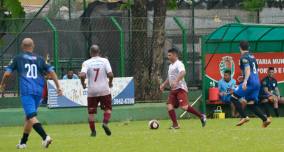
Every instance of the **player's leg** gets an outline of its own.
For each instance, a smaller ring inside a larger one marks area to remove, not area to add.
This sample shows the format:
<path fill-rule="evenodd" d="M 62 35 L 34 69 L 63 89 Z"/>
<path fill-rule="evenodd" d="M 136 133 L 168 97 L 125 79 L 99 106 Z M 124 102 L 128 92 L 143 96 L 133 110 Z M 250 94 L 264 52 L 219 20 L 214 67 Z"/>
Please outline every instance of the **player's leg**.
<path fill-rule="evenodd" d="M 271 120 L 266 117 L 259 108 L 255 102 L 257 101 L 251 100 L 250 100 L 247 105 L 248 109 L 249 109 L 258 117 L 263 121 L 262 127 L 264 128 L 268 126 L 271 122 Z"/>
<path fill-rule="evenodd" d="M 110 136 L 111 135 L 111 131 L 108 125 L 109 121 L 111 117 L 112 107 L 112 98 L 110 94 L 105 96 L 100 97 L 101 109 L 104 110 L 103 124 L 102 126 L 106 134 L 106 135 Z"/>
<path fill-rule="evenodd" d="M 95 137 L 96 136 L 95 121 L 94 115 L 97 111 L 97 108 L 98 102 L 96 98 L 97 97 L 89 97 L 87 98 L 88 106 L 88 119 L 89 127 L 91 131 L 91 136 Z"/>
<path fill-rule="evenodd" d="M 34 101 L 33 104 L 34 102 L 34 107 L 31 109 L 35 108 L 33 109 L 35 110 L 31 111 L 30 115 L 27 116 L 28 121 L 33 125 L 33 129 L 40 135 L 43 141 L 42 142 L 42 146 L 45 148 L 49 148 L 47 147 L 51 144 L 52 140 L 50 136 L 48 136 L 46 132 L 42 126 L 42 125 L 39 121 L 36 116 L 37 116 L 37 110 L 40 104 L 41 98 L 41 96 L 32 96 L 32 97 Z"/>
<path fill-rule="evenodd" d="M 26 118 L 25 117 L 24 129 L 22 137 L 19 144 L 16 145 L 17 148 L 20 149 L 26 148 L 26 144 L 28 140 L 29 135 L 32 129 L 32 124 L 28 122 Z"/>
<path fill-rule="evenodd" d="M 168 114 L 172 122 L 172 126 L 168 129 L 178 129 L 180 128 L 177 121 L 176 114 L 174 109 L 174 105 L 177 105 L 176 101 L 177 102 L 178 102 L 177 99 L 176 94 L 178 93 L 174 90 L 172 90 L 169 95 L 167 105 Z"/>
<path fill-rule="evenodd" d="M 284 104 L 284 97 L 279 97 L 278 100 L 279 105 L 280 104 Z"/>
<path fill-rule="evenodd" d="M 268 126 L 271 122 L 271 120 L 266 117 L 259 108 L 258 106 L 258 102 L 259 90 L 260 87 L 256 86 L 249 86 L 248 85 L 247 90 L 249 93 L 250 94 L 246 96 L 246 98 L 248 101 L 247 105 L 248 109 L 249 109 L 257 116 L 263 121 L 263 125 L 262 125 L 264 128 Z"/>
<path fill-rule="evenodd" d="M 277 96 L 271 96 L 271 99 L 269 99 L 273 104 L 273 106 L 276 118 L 277 117 L 279 117 L 279 113 L 278 106 L 279 103 L 278 98 Z"/>
<path fill-rule="evenodd" d="M 179 89 L 177 94 L 177 98 L 180 105 L 182 109 L 195 115 L 201 120 L 202 126 L 203 127 L 205 127 L 206 123 L 206 116 L 193 108 L 193 107 L 188 104 L 188 97 L 187 92 L 182 89 Z"/>
<path fill-rule="evenodd" d="M 240 115 L 241 119 L 237 125 L 238 126 L 240 126 L 249 121 L 249 119 L 246 114 L 243 108 L 242 107 L 242 103 L 241 105 L 240 99 L 246 95 L 246 92 L 244 91 L 243 90 L 241 86 L 242 86 L 242 83 L 241 83 L 238 88 L 235 89 L 233 94 L 231 95 L 230 100 L 234 105 L 236 109 Z"/>
<path fill-rule="evenodd" d="M 270 107 L 268 100 L 268 98 L 266 97 L 260 97 L 261 106 L 267 117 L 270 117 L 271 116 L 269 110 L 269 105 Z"/>

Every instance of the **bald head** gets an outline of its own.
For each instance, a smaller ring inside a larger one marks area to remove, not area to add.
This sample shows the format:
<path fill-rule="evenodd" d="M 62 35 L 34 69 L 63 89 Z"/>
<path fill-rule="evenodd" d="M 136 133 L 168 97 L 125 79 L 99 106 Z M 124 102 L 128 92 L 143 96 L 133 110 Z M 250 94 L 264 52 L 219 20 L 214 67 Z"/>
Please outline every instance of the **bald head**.
<path fill-rule="evenodd" d="M 100 49 L 98 45 L 92 45 L 90 49 L 90 54 L 93 58 L 93 56 L 98 56 L 100 53 Z"/>
<path fill-rule="evenodd" d="M 23 50 L 25 51 L 32 52 L 34 47 L 34 43 L 32 39 L 30 38 L 27 38 L 23 39 L 23 40 L 21 45 Z"/>

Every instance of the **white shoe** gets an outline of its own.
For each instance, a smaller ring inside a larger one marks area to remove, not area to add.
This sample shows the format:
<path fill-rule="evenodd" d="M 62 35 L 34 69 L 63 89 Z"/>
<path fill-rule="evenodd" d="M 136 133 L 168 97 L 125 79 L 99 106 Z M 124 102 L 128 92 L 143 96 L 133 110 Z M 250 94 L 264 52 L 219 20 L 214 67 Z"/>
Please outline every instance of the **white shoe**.
<path fill-rule="evenodd" d="M 20 143 L 16 145 L 16 148 L 19 149 L 24 149 L 28 146 L 25 144 L 20 144 Z"/>
<path fill-rule="evenodd" d="M 48 148 L 48 147 L 52 142 L 52 140 L 50 136 L 46 136 L 46 139 L 42 141 L 42 145 L 44 148 Z"/>

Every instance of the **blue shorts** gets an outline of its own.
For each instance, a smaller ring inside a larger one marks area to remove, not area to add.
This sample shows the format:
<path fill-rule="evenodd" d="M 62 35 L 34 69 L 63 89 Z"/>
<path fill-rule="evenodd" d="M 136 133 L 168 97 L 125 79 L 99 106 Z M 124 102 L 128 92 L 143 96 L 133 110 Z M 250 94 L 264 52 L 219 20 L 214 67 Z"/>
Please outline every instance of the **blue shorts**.
<path fill-rule="evenodd" d="M 221 101 L 227 104 L 231 102 L 230 99 L 231 101 L 231 95 L 230 94 L 228 95 L 222 96 L 220 97 Z"/>
<path fill-rule="evenodd" d="M 41 98 L 41 96 L 33 95 L 27 95 L 25 96 L 21 96 L 21 100 L 24 111 L 27 118 L 28 119 L 29 119 L 37 115 L 37 110 L 40 104 Z"/>
<path fill-rule="evenodd" d="M 242 89 L 242 83 L 234 90 L 234 94 L 238 96 L 240 98 L 245 98 L 248 102 L 253 100 L 254 101 L 257 103 L 258 101 L 260 86 L 260 84 L 259 83 L 255 83 L 247 84 L 247 89 L 245 90 Z"/>

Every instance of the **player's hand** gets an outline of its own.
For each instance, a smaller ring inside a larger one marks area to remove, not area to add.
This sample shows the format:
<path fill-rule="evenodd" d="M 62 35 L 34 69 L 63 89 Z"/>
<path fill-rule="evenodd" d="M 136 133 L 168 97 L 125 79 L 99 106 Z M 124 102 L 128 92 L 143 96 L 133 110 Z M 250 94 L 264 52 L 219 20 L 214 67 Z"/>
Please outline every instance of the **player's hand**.
<path fill-rule="evenodd" d="M 247 89 L 247 82 L 245 80 L 242 85 L 242 89 L 245 90 Z"/>
<path fill-rule="evenodd" d="M 3 85 L 0 85 L 0 92 L 4 92 L 5 88 L 5 87 L 4 83 Z"/>
<path fill-rule="evenodd" d="M 160 91 L 162 91 L 163 93 L 165 86 L 165 84 L 163 82 L 160 86 Z"/>
<path fill-rule="evenodd" d="M 83 87 L 83 89 L 86 89 L 86 84 L 84 82 Z"/>
<path fill-rule="evenodd" d="M 112 88 L 113 87 L 113 83 L 111 82 L 109 82 L 109 87 Z"/>
<path fill-rule="evenodd" d="M 178 83 L 179 82 L 175 81 L 173 82 L 171 87 L 174 89 L 177 88 Z"/>
<path fill-rule="evenodd" d="M 220 92 L 219 94 L 220 96 L 224 96 L 225 94 L 225 92 Z"/>
<path fill-rule="evenodd" d="M 57 89 L 57 92 L 58 96 L 62 96 L 63 95 L 63 91 L 61 89 Z"/>
<path fill-rule="evenodd" d="M 240 82 L 242 82 L 244 79 L 244 77 L 242 76 L 240 76 L 236 79 Z"/>

